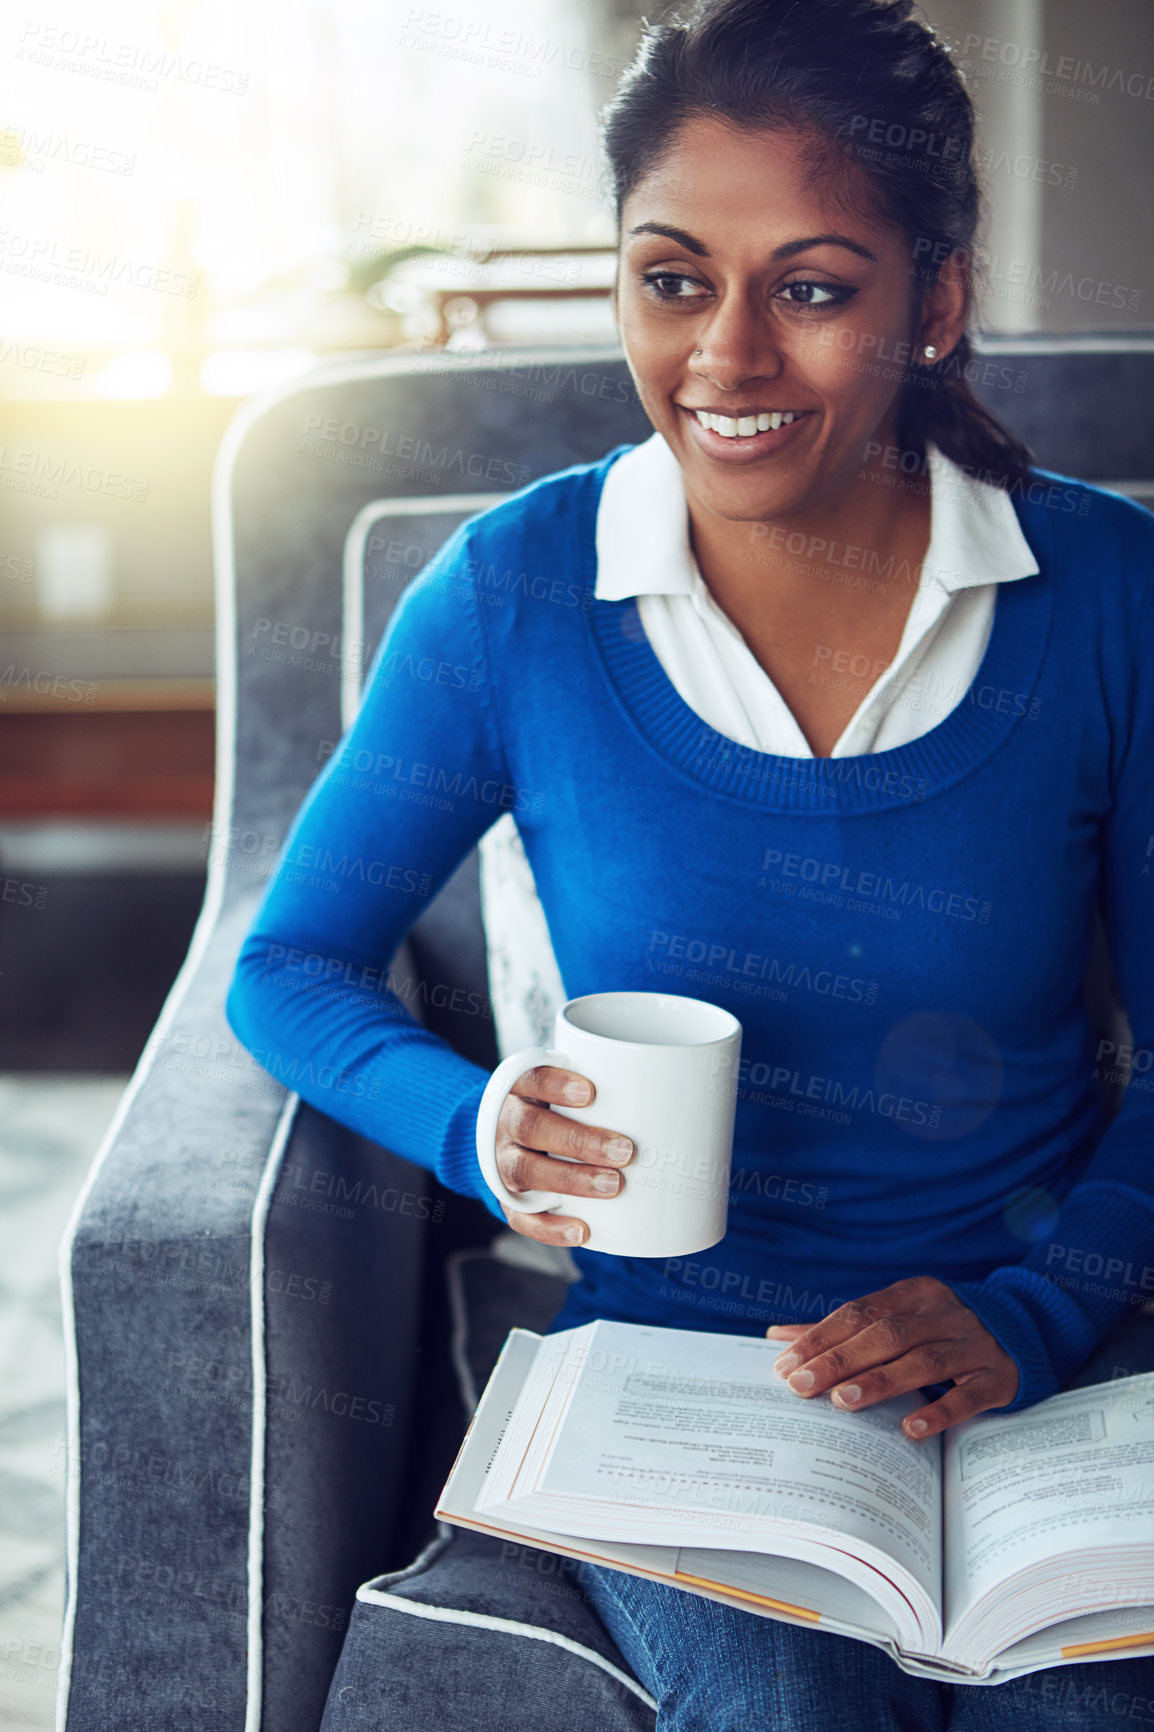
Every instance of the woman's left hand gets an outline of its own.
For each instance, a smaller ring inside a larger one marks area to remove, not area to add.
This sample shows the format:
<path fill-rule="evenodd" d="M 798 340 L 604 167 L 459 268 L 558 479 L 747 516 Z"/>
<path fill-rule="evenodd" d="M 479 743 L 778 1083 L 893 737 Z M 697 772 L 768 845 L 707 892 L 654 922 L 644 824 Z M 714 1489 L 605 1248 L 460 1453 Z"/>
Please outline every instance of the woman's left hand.
<path fill-rule="evenodd" d="M 833 1405 L 856 1412 L 891 1397 L 951 1379 L 956 1386 L 904 1419 L 903 1430 L 919 1441 L 984 1411 L 1005 1406 L 1015 1399 L 1020 1381 L 1019 1368 L 974 1314 L 943 1282 L 929 1276 L 906 1279 L 838 1308 L 816 1325 L 772 1326 L 766 1337 L 787 1344 L 774 1367 L 796 1393 L 806 1398 L 830 1392 Z"/>

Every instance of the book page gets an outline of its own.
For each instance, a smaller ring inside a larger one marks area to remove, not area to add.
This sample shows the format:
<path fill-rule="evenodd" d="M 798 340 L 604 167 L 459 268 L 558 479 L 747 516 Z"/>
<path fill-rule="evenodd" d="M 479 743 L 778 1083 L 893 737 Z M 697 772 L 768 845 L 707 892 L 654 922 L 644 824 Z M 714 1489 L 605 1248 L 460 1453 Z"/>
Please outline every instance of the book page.
<path fill-rule="evenodd" d="M 535 1485 L 535 1505 L 549 1499 L 568 1517 L 579 1502 L 631 1518 L 630 1537 L 665 1536 L 685 1513 L 701 1516 L 701 1543 L 749 1550 L 769 1522 L 800 1524 L 875 1548 L 901 1564 L 936 1609 L 940 1603 L 940 1447 L 910 1442 L 899 1422 L 922 1401 L 913 1395 L 855 1414 L 838 1411 L 825 1397 L 803 1402 L 772 1370 L 780 1347 L 755 1338 L 597 1322 Z"/>
<path fill-rule="evenodd" d="M 820 1611 L 819 1623 L 855 1632 L 868 1631 L 884 1639 L 895 1649 L 901 1645 L 903 1630 L 879 1599 L 854 1583 L 831 1573 L 826 1567 L 779 1556 L 711 1548 L 681 1547 L 676 1550 L 674 1574 L 680 1582 L 717 1584 L 764 1601 L 772 1600 L 796 1608 L 809 1607 Z"/>
<path fill-rule="evenodd" d="M 1078 1616 L 1047 1627 L 999 1653 L 993 1681 L 1033 1668 L 1060 1662 L 1067 1664 L 1088 1663 L 1113 1654 L 1128 1657 L 1142 1657 L 1154 1654 L 1154 1623 L 1149 1606 L 1135 1609 Z"/>
<path fill-rule="evenodd" d="M 944 1472 L 946 1641 L 977 1601 L 1017 1575 L 1045 1561 L 1100 1548 L 1115 1552 L 1146 1544 L 1154 1565 L 1154 1373 L 1066 1392 L 1013 1415 L 984 1414 L 946 1433 Z M 1085 1570 L 1056 1578 L 1053 1611 L 1109 1605 L 1108 1592 L 1119 1605 L 1117 1563 L 1099 1585 Z"/>
<path fill-rule="evenodd" d="M 785 1558 L 721 1550 L 570 1540 L 524 1523 L 509 1524 L 499 1511 L 478 1507 L 482 1484 L 492 1472 L 508 1437 L 520 1394 L 540 1363 L 545 1340 L 529 1331 L 512 1328 L 483 1393 L 434 1512 L 437 1518 L 504 1539 L 501 1568 L 531 1568 L 537 1556 L 531 1546 L 577 1559 L 598 1562 L 714 1596 L 716 1589 L 754 1613 L 782 1616 L 795 1623 L 819 1622 L 822 1627 L 879 1643 L 892 1653 L 900 1644 L 901 1630 L 875 1597 L 824 1567 Z"/>

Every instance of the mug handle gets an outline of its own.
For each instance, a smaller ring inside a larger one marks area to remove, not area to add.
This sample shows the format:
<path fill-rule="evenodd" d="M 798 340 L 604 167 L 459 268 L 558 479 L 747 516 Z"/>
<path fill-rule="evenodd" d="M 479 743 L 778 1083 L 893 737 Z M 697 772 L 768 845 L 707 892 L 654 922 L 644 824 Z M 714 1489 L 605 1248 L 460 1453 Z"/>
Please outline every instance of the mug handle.
<path fill-rule="evenodd" d="M 513 1194 L 503 1183 L 497 1168 L 495 1140 L 498 1119 L 513 1085 L 524 1072 L 540 1065 L 571 1068 L 565 1054 L 543 1048 L 527 1048 L 508 1057 L 498 1064 L 487 1082 L 478 1110 L 476 1125 L 476 1147 L 482 1175 L 499 1202 L 511 1209 L 526 1213 L 539 1213 L 572 1205 L 574 1198 L 535 1189 Z"/>

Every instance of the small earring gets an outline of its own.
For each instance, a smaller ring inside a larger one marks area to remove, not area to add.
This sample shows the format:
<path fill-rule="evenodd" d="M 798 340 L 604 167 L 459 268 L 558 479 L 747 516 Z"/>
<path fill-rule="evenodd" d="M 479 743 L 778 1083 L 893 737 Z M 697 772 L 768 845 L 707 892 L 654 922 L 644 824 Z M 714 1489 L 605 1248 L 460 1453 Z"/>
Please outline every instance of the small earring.
<path fill-rule="evenodd" d="M 924 346 L 923 353 L 926 359 L 932 361 L 936 359 L 938 355 L 938 350 L 936 346 L 932 344 L 928 344 Z"/>

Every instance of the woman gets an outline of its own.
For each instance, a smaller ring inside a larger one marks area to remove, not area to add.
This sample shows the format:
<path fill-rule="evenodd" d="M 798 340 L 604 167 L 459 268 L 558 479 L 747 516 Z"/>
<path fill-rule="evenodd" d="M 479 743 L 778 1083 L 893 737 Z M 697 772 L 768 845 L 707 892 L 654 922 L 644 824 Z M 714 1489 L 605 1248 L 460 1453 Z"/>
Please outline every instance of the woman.
<path fill-rule="evenodd" d="M 1154 1034 L 1154 901 L 1147 865 L 1154 810 L 1154 691 L 1138 677 L 1153 661 L 1149 515 L 1115 495 L 1047 475 L 969 392 L 966 326 L 976 212 L 971 105 L 947 53 L 901 0 L 704 0 L 686 21 L 652 28 L 605 119 L 621 235 L 616 319 L 653 439 L 540 481 L 457 531 L 403 598 L 373 667 L 360 717 L 306 799 L 283 853 L 332 841 L 391 870 L 324 898 L 277 872 L 245 944 L 227 1006 L 233 1030 L 253 1049 L 323 1060 L 347 1081 L 304 1097 L 500 1210 L 477 1172 L 473 1127 L 486 1075 L 414 1023 L 379 980 L 414 915 L 412 882 L 440 884 L 503 808 L 515 811 L 568 994 L 635 988 L 689 992 L 732 1008 L 745 1027 L 728 1233 L 713 1251 L 664 1263 L 584 1253 L 555 1330 L 598 1317 L 784 1337 L 778 1368 L 802 1401 L 827 1392 L 848 1411 L 925 1388 L 907 1434 L 923 1439 L 988 1408 L 1021 1408 L 1067 1385 L 1139 1295 L 1079 1273 L 1154 1265 L 1150 1104 L 1133 1090 L 1107 1129 L 1081 989 L 1098 893 L 1137 1049 Z M 630 1663 L 661 1703 L 661 1727 L 973 1728 L 1050 1723 L 1066 1698 L 1020 1685 L 974 1690 L 910 1678 L 868 1645 L 786 1626 L 607 1569 L 584 1569 L 581 1580 Z M 500 1119 L 498 1164 L 508 1187 L 569 1193 L 572 1213 L 506 1216 L 528 1238 L 581 1245 L 581 1198 L 620 1190 L 632 1148 L 611 1126 L 575 1126 L 550 1104 L 594 1102 L 589 1079 L 551 1067 L 522 1076 Z M 1106 1726 L 1085 1690 L 1101 1673 L 1107 1698 L 1154 1696 L 1154 1661 L 1130 1659 L 1040 1675 L 1076 1679 L 1079 1726 Z M 465 673 L 445 685 L 403 677 L 428 657 Z"/>

